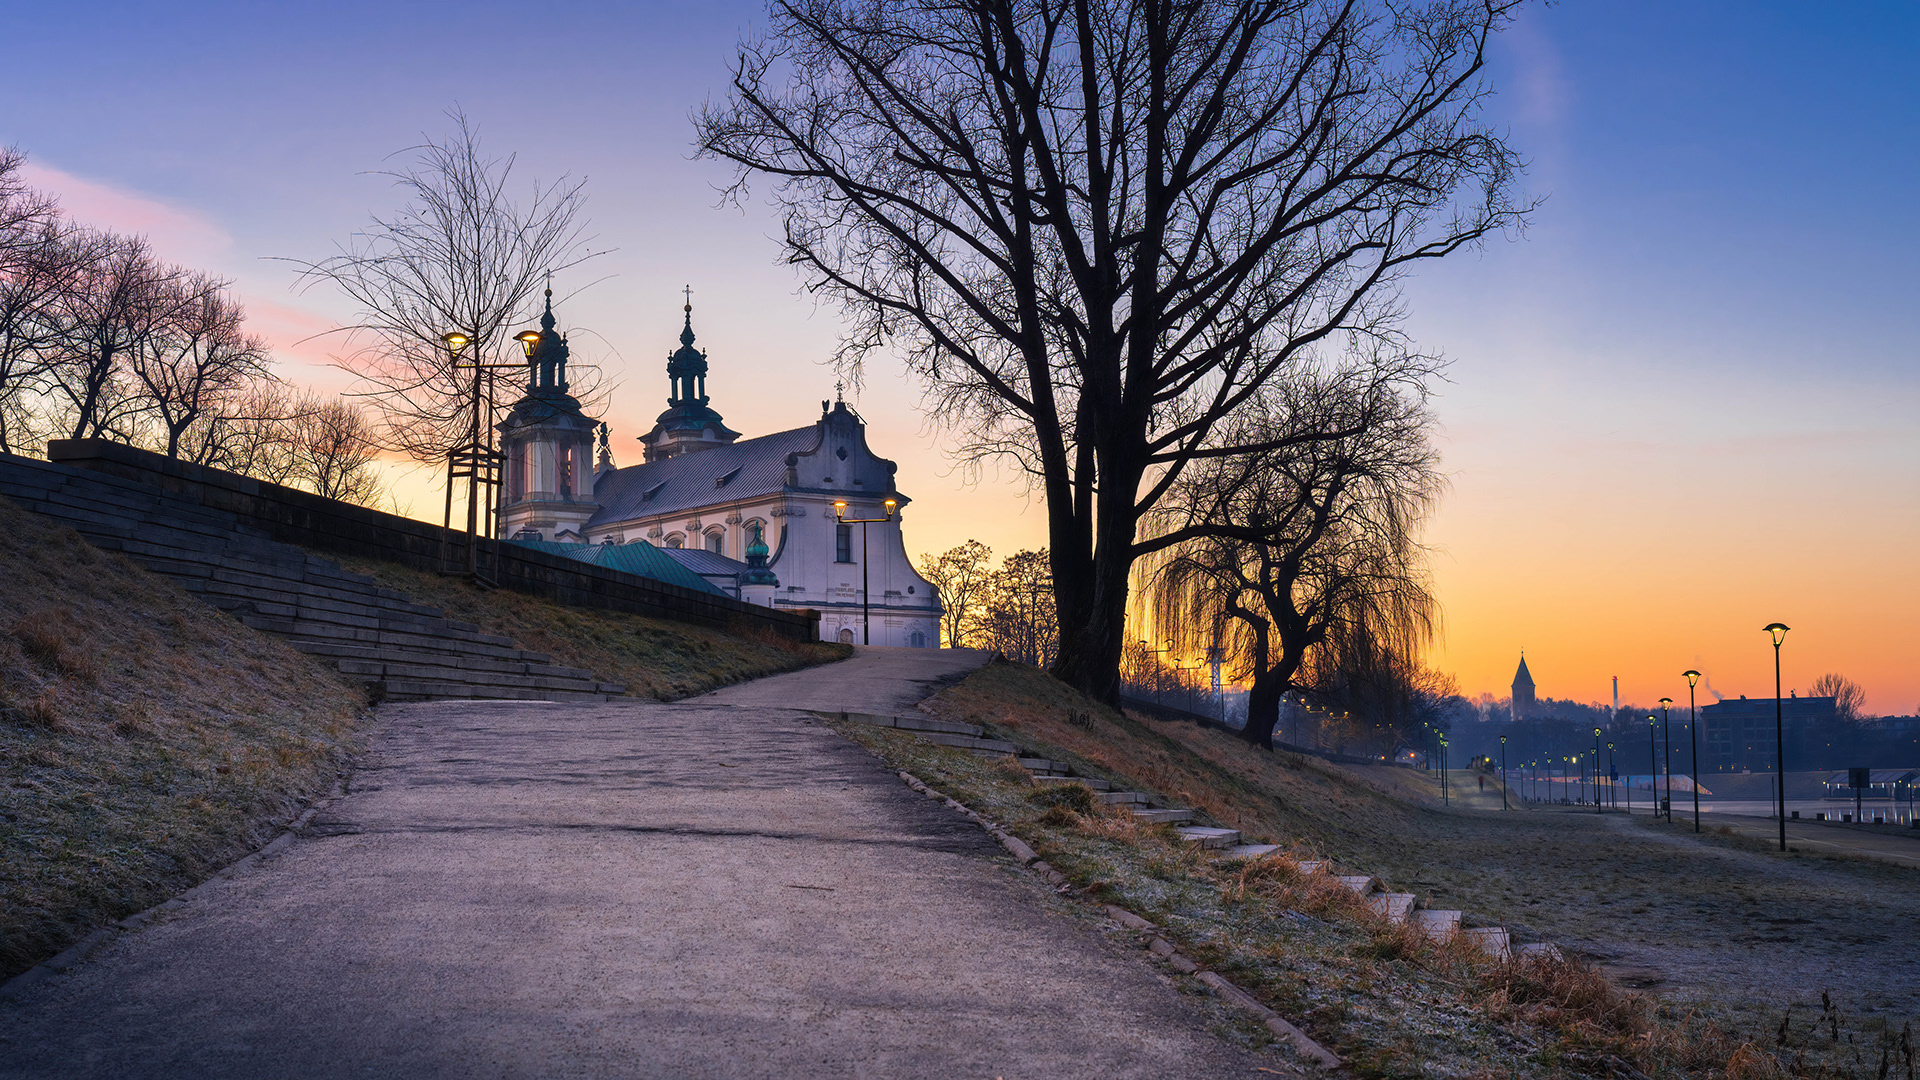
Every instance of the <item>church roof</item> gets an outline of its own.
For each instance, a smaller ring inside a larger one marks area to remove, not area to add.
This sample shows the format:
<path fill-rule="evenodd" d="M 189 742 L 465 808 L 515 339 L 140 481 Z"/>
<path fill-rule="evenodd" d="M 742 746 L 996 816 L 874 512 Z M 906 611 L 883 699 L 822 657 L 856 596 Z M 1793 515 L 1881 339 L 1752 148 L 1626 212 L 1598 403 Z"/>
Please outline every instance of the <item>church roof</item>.
<path fill-rule="evenodd" d="M 750 568 L 745 563 L 702 548 L 658 548 L 660 552 L 698 575 L 733 575 L 745 572 Z"/>
<path fill-rule="evenodd" d="M 595 486 L 594 497 L 602 506 L 589 522 L 588 527 L 764 496 L 781 491 L 785 487 L 787 454 L 811 452 L 822 437 L 819 424 L 811 425 L 615 470 L 604 475 Z"/>
<path fill-rule="evenodd" d="M 1524 656 L 1522 656 L 1512 685 L 1516 688 L 1523 686 L 1530 689 L 1534 688 L 1535 684 L 1526 664 Z"/>
<path fill-rule="evenodd" d="M 510 542 L 651 579 L 702 593 L 721 593 L 718 589 L 697 573 L 683 566 L 660 549 L 644 541 L 619 545 L 603 544 L 573 544 L 544 541 L 511 540 Z"/>

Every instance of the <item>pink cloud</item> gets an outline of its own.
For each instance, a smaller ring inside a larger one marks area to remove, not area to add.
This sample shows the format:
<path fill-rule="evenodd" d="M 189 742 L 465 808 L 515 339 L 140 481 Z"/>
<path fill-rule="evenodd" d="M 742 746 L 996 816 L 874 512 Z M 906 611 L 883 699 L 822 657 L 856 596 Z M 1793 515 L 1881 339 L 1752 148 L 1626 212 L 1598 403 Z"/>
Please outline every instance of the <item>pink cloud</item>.
<path fill-rule="evenodd" d="M 220 261 L 234 245 L 230 234 L 210 217 L 141 193 L 124 190 L 108 184 L 80 177 L 47 165 L 29 161 L 22 174 L 30 185 L 57 197 L 68 217 L 77 223 L 118 232 L 145 235 L 162 258 L 192 267 Z"/>

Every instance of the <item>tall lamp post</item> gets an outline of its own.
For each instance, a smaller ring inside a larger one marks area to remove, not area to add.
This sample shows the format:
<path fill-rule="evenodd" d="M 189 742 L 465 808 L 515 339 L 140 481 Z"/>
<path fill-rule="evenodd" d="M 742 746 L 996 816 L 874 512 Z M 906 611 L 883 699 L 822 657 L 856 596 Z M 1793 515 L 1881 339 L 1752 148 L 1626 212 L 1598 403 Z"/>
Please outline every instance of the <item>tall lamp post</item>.
<path fill-rule="evenodd" d="M 1657 718 L 1650 713 L 1647 718 L 1649 726 L 1650 770 L 1650 788 L 1654 805 L 1653 816 L 1659 817 L 1658 760 L 1657 735 Z"/>
<path fill-rule="evenodd" d="M 870 644 L 870 601 L 868 548 L 866 524 L 890 522 L 898 505 L 897 500 L 890 497 L 883 501 L 884 513 L 882 517 L 853 519 L 844 517 L 849 505 L 845 500 L 834 501 L 837 521 L 842 524 L 861 524 L 861 545 L 863 628 L 863 644 Z"/>
<path fill-rule="evenodd" d="M 1443 735 L 1439 740 L 1441 756 L 1441 773 L 1443 793 L 1443 805 L 1450 805 L 1450 798 L 1448 776 L 1448 758 L 1447 754 L 1448 746 L 1447 741 Z"/>
<path fill-rule="evenodd" d="M 1695 688 L 1701 676 L 1700 672 L 1691 669 L 1682 673 L 1689 686 L 1689 726 L 1691 753 L 1691 767 L 1690 772 L 1694 810 L 1696 834 L 1701 831 L 1698 778 L 1698 764 L 1697 755 L 1698 749 L 1697 720 L 1695 704 Z"/>
<path fill-rule="evenodd" d="M 1671 781 L 1672 777 L 1670 728 L 1668 719 L 1669 709 L 1672 703 L 1670 698 L 1662 697 L 1659 701 L 1661 708 L 1661 736 L 1665 749 L 1666 781 L 1666 796 L 1664 803 L 1667 819 L 1672 822 L 1671 795 Z"/>
<path fill-rule="evenodd" d="M 1765 627 L 1764 631 L 1770 634 L 1775 652 L 1776 681 L 1776 790 L 1779 850 L 1783 852 L 1787 851 L 1784 785 L 1784 740 L 1783 707 L 1781 692 L 1780 648 L 1785 635 L 1791 629 L 1783 623 L 1774 622 Z"/>
<path fill-rule="evenodd" d="M 1500 738 L 1501 752 L 1501 788 L 1503 807 L 1503 811 L 1510 809 L 1507 796 L 1507 769 L 1506 746 L 1509 737 L 1503 734 Z"/>
<path fill-rule="evenodd" d="M 1617 781 L 1618 777 L 1614 762 L 1614 743 L 1610 741 L 1607 744 L 1607 757 L 1609 780 L 1609 803 L 1614 808 L 1618 809 Z"/>
<path fill-rule="evenodd" d="M 1599 766 L 1600 760 L 1600 742 L 1601 730 L 1597 725 L 1594 729 L 1595 743 L 1593 759 L 1593 769 L 1595 781 L 1595 801 L 1597 814 L 1602 811 L 1602 801 L 1599 782 L 1600 778 Z"/>

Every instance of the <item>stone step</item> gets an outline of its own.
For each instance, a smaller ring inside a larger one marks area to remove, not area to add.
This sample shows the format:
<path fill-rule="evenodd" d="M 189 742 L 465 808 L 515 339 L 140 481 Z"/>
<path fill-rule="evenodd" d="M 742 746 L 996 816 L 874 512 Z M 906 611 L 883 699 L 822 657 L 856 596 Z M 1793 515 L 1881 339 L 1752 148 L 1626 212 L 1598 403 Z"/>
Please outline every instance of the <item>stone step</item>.
<path fill-rule="evenodd" d="M 1449 940 L 1458 931 L 1462 916 L 1462 911 L 1450 910 L 1416 909 L 1408 914 L 1408 922 L 1425 932 L 1432 940 L 1443 943 Z"/>
<path fill-rule="evenodd" d="M 1326 863 L 1322 860 L 1305 860 L 1298 863 L 1301 873 L 1309 875 L 1317 873 L 1326 868 Z"/>
<path fill-rule="evenodd" d="M 1510 958 L 1510 942 L 1507 929 L 1499 927 L 1467 928 L 1464 933 L 1482 952 L 1494 958 L 1504 960 Z"/>
<path fill-rule="evenodd" d="M 1152 824 L 1182 824 L 1193 821 L 1194 813 L 1191 809 L 1136 809 L 1131 812 L 1137 820 Z"/>
<path fill-rule="evenodd" d="M 1390 893 L 1382 892 L 1373 894 L 1367 898 L 1370 905 L 1376 913 L 1385 917 L 1391 922 L 1397 924 L 1405 922 L 1409 912 L 1413 910 L 1416 900 L 1415 893 Z"/>
<path fill-rule="evenodd" d="M 586 693 L 558 690 L 506 687 L 424 680 L 387 680 L 386 695 L 391 700 L 469 699 L 478 700 L 567 701 L 604 701 L 606 696 L 596 693 Z"/>
<path fill-rule="evenodd" d="M 535 689 L 563 690 L 584 693 L 598 693 L 596 680 L 591 677 L 568 676 L 560 677 L 487 671 L 474 671 L 447 665 L 410 663 L 403 659 L 377 661 L 338 660 L 335 666 L 343 673 L 370 680 L 391 682 L 395 680 L 460 682 L 473 685 Z"/>
<path fill-rule="evenodd" d="M 1070 776 L 1034 776 L 1032 782 L 1041 786 L 1068 784 L 1082 784 L 1097 793 L 1107 792 L 1111 786 L 1109 781 L 1101 779 Z"/>
<path fill-rule="evenodd" d="M 1128 791 L 1117 792 L 1111 791 L 1101 792 L 1097 797 L 1098 801 L 1111 805 L 1146 806 L 1150 804 L 1150 797 L 1143 793 Z"/>
<path fill-rule="evenodd" d="M 430 664 L 467 671 L 569 678 L 590 679 L 596 676 L 590 671 L 539 661 L 425 651 L 394 647 L 351 645 L 327 641 L 316 642 L 293 639 L 290 643 L 311 655 L 347 660 Z"/>
<path fill-rule="evenodd" d="M 1252 859 L 1262 857 L 1280 850 L 1279 845 L 1269 844 L 1239 844 L 1226 848 L 1221 855 L 1226 858 Z"/>
<path fill-rule="evenodd" d="M 1366 896 L 1375 892 L 1378 886 L 1376 879 L 1369 875 L 1342 875 L 1338 879 L 1342 885 L 1362 896 Z"/>
<path fill-rule="evenodd" d="M 1071 770 L 1067 764 L 1042 758 L 1023 757 L 1018 759 L 1022 766 L 1037 775 L 1067 775 Z"/>
<path fill-rule="evenodd" d="M 977 725 L 939 719 L 922 715 L 888 715 L 848 712 L 837 714 L 845 721 L 892 728 L 919 733 L 926 732 L 950 734 L 978 738 L 983 737 L 983 729 Z"/>
<path fill-rule="evenodd" d="M 936 744 L 973 750 L 986 751 L 1001 755 L 1017 753 L 1017 747 L 1009 742 L 938 732 L 914 732 L 920 737 Z"/>
<path fill-rule="evenodd" d="M 1183 842 L 1195 844 L 1208 849 L 1227 849 L 1239 844 L 1242 838 L 1241 833 L 1234 829 L 1197 826 L 1188 826 L 1176 829 L 1176 834 Z"/>
<path fill-rule="evenodd" d="M 475 640 L 475 636 L 453 632 L 437 635 L 395 630 L 347 627 L 330 621 L 300 618 L 283 618 L 239 614 L 240 621 L 258 630 L 304 641 L 327 641 L 365 646 L 399 647 L 423 652 L 483 656 L 543 663 L 551 660 L 547 655 L 496 644 L 486 640 Z"/>

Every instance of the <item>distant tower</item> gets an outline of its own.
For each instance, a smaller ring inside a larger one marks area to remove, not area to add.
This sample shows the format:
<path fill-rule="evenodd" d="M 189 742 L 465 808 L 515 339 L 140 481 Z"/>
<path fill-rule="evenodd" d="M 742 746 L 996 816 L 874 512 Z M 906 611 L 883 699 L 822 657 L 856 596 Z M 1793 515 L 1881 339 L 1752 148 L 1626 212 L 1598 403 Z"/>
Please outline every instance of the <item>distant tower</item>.
<path fill-rule="evenodd" d="M 1530 718 L 1537 707 L 1535 684 L 1526 664 L 1523 651 L 1511 689 L 1510 715 L 1512 720 L 1519 721 Z"/>
<path fill-rule="evenodd" d="M 708 371 L 706 354 L 694 347 L 695 335 L 691 327 L 690 288 L 684 309 L 685 321 L 680 337 L 681 347 L 670 356 L 667 367 L 670 383 L 669 409 L 658 416 L 655 428 L 639 438 L 645 446 L 645 462 L 652 462 L 686 453 L 727 445 L 739 438 L 739 434 L 725 426 L 719 413 L 709 407 L 705 382 Z"/>
<path fill-rule="evenodd" d="M 569 357 L 567 341 L 557 332 L 549 288 L 537 338 L 527 342 L 528 380 L 525 394 L 498 426 L 506 462 L 506 485 L 499 516 L 502 537 L 581 543 L 586 522 L 599 507 L 592 494 L 596 477 L 592 461 L 595 431 L 601 426 L 584 415 L 579 402 L 570 394 L 566 368 Z"/>

